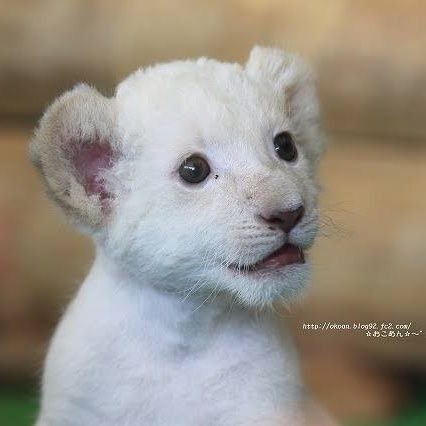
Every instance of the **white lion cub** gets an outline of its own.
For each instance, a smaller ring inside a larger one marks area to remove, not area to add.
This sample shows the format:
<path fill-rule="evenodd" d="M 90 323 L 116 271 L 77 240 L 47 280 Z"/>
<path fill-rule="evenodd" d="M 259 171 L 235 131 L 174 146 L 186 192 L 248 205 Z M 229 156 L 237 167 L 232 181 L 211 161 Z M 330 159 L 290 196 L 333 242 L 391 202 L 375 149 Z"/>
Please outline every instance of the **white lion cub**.
<path fill-rule="evenodd" d="M 45 113 L 30 145 L 31 158 L 44 180 L 48 193 L 72 222 L 95 240 L 97 260 L 63 317 L 51 343 L 44 370 L 41 410 L 37 426 L 214 426 L 303 424 L 305 398 L 292 345 L 269 306 L 275 301 L 289 301 L 300 293 L 307 279 L 309 266 L 304 254 L 313 244 L 318 222 L 316 169 L 323 146 L 318 120 L 318 107 L 311 72 L 299 58 L 280 50 L 255 47 L 244 66 L 207 59 L 173 62 L 138 70 L 118 85 L 114 98 L 106 98 L 87 85 L 79 85 L 56 100 Z"/>

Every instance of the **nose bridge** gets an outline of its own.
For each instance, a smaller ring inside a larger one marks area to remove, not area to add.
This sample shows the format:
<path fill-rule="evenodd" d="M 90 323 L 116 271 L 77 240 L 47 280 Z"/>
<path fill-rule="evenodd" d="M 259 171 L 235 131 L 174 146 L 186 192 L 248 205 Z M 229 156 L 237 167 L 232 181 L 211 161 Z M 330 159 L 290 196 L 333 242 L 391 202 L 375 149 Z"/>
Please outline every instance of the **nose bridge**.
<path fill-rule="evenodd" d="M 302 198 L 296 183 L 290 175 L 284 176 L 276 174 L 272 172 L 255 172 L 249 173 L 243 183 L 242 190 L 246 202 L 249 202 L 257 213 L 267 215 L 272 211 L 292 209 L 298 206 L 302 203 Z"/>
<path fill-rule="evenodd" d="M 269 187 L 268 182 L 272 181 L 271 180 L 271 176 L 267 173 L 263 173 L 254 171 L 249 171 L 244 177 L 242 181 L 241 189 L 245 196 L 247 200 L 252 200 L 253 202 Z"/>

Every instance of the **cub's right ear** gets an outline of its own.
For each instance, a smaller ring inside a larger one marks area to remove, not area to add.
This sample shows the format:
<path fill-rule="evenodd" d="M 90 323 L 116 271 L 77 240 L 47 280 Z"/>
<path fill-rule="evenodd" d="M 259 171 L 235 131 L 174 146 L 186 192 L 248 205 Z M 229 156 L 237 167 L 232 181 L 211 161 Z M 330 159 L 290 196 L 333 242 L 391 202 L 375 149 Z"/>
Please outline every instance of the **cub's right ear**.
<path fill-rule="evenodd" d="M 43 177 L 49 196 L 60 206 L 71 221 L 90 231 L 95 231 L 102 226 L 110 212 L 114 195 L 108 175 L 120 155 L 116 132 L 116 115 L 114 98 L 108 99 L 87 85 L 80 85 L 61 96 L 49 107 L 42 118 L 30 145 L 30 158 Z"/>

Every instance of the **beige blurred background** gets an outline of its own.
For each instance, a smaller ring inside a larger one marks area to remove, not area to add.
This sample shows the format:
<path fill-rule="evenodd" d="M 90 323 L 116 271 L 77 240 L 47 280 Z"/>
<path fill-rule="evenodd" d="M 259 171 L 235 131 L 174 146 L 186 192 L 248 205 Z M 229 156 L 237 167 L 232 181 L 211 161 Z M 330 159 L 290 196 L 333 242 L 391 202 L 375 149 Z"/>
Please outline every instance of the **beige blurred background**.
<path fill-rule="evenodd" d="M 426 191 L 426 1 L 359 0 L 285 1 L 273 0 L 143 0 L 61 0 L 0 0 L 0 386 L 21 383 L 37 383 L 42 357 L 53 326 L 91 263 L 93 252 L 88 239 L 73 232 L 43 194 L 39 180 L 26 159 L 26 147 L 31 131 L 44 107 L 57 95 L 82 79 L 111 94 L 117 82 L 138 67 L 154 62 L 197 56 L 210 56 L 229 61 L 244 61 L 254 44 L 279 46 L 305 55 L 317 69 L 324 124 L 331 142 L 322 166 L 323 186 L 323 230 L 312 255 L 314 267 L 313 280 L 306 299 L 283 315 L 291 322 L 301 353 L 306 379 L 313 393 L 340 419 L 371 418 L 392 418 L 412 397 L 414 383 L 424 383 L 426 376 Z M 398 338 L 373 338 L 360 331 L 303 331 L 303 324 L 321 321 L 339 324 L 365 323 L 408 323 L 423 335 Z"/>

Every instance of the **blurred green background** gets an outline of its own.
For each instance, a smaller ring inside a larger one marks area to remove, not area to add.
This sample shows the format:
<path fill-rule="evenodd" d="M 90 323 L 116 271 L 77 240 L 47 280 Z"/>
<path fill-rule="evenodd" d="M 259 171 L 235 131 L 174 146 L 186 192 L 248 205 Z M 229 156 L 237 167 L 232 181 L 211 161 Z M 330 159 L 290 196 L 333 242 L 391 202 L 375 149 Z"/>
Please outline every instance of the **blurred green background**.
<path fill-rule="evenodd" d="M 311 332 L 303 328 L 303 324 L 324 321 L 338 323 L 412 323 L 412 331 L 426 330 L 426 194 L 426 2 L 411 0 L 332 0 L 312 1 L 268 0 L 143 0 L 61 0 L 0 0 L 0 426 L 30 425 L 37 409 L 39 378 L 47 342 L 60 315 L 90 265 L 93 250 L 88 240 L 71 230 L 43 194 L 42 188 L 26 157 L 26 147 L 33 128 L 45 107 L 56 96 L 79 81 L 87 81 L 110 94 L 117 82 L 138 67 L 154 62 L 209 55 L 223 60 L 244 62 L 253 44 L 272 45 L 296 51 L 307 57 L 317 70 L 324 124 L 331 142 L 321 170 L 325 190 L 322 199 L 322 233 L 312 254 L 314 269 L 311 288 L 302 302 L 284 313 L 297 339 L 305 380 L 314 396 L 345 425 L 426 425 L 426 347 L 423 335 L 400 338 L 373 338 L 360 331 Z"/>

